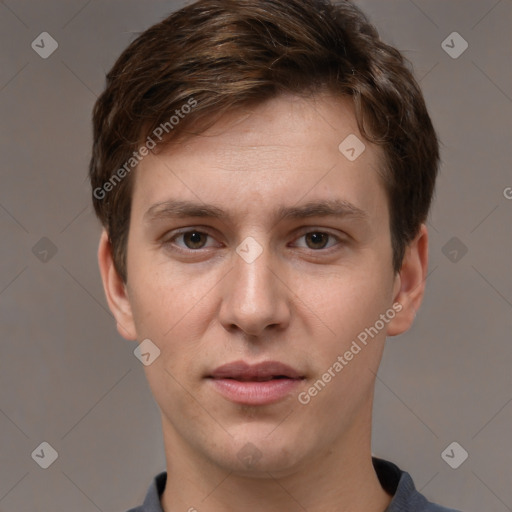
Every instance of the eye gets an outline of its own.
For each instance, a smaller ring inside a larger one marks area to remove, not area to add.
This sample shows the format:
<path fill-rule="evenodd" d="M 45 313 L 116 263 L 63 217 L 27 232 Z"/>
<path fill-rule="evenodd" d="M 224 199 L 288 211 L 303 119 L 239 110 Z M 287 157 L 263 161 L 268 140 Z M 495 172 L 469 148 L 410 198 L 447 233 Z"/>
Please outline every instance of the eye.
<path fill-rule="evenodd" d="M 175 234 L 169 238 L 164 241 L 165 246 L 170 244 L 177 245 L 180 249 L 189 250 L 196 250 L 201 249 L 206 247 L 207 238 L 211 236 L 204 232 L 194 229 L 192 230 L 184 231 Z M 181 239 L 183 240 L 183 245 L 175 242 Z"/>
<path fill-rule="evenodd" d="M 304 239 L 306 244 L 306 248 L 310 249 L 317 250 L 325 249 L 331 247 L 341 240 L 330 233 L 319 231 L 311 231 L 300 236 L 297 240 Z M 335 242 L 330 244 L 332 245 L 327 246 L 329 238 Z"/>

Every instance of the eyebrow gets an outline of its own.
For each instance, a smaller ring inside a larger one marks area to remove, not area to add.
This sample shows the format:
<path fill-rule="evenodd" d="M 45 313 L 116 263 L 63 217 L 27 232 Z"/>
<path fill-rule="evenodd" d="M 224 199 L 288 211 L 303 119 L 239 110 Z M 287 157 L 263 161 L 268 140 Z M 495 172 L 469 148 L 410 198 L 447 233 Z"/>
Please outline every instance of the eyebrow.
<path fill-rule="evenodd" d="M 292 206 L 288 207 L 282 206 L 276 209 L 272 218 L 276 223 L 287 219 L 303 219 L 311 217 L 341 217 L 368 220 L 369 216 L 367 212 L 357 207 L 348 201 L 340 199 L 326 200 L 311 201 L 299 206 Z M 222 209 L 212 204 L 204 204 L 191 201 L 179 200 L 167 200 L 153 205 L 144 213 L 144 220 L 148 222 L 176 218 L 198 217 L 203 218 L 211 218 L 223 220 L 229 220 L 232 216 Z"/>

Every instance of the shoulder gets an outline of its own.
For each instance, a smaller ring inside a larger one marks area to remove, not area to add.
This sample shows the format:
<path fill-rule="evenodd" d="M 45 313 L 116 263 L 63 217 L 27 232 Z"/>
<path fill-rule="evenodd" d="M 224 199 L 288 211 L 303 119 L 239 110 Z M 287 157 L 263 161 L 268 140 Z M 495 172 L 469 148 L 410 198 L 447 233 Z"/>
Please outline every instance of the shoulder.
<path fill-rule="evenodd" d="M 142 505 L 131 509 L 126 512 L 163 512 L 161 507 L 160 500 L 165 487 L 167 476 L 167 472 L 162 472 L 155 476 L 152 481 L 147 492 L 146 496 Z"/>
<path fill-rule="evenodd" d="M 431 502 L 422 494 L 416 489 L 413 481 L 410 475 L 391 462 L 373 457 L 373 464 L 381 485 L 393 498 L 389 506 L 385 512 L 460 512 L 460 511 L 442 506 Z"/>
<path fill-rule="evenodd" d="M 429 502 L 424 510 L 426 512 L 461 512 L 459 510 L 443 507 Z"/>

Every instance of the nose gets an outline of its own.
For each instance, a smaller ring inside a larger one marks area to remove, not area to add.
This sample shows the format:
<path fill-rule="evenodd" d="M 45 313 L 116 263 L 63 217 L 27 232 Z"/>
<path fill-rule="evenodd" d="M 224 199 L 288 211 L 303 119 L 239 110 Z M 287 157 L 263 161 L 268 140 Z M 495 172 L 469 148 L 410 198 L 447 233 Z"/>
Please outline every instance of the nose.
<path fill-rule="evenodd" d="M 223 282 L 223 295 L 219 315 L 220 321 L 226 330 L 233 331 L 238 329 L 248 335 L 255 337 L 265 335 L 268 330 L 279 330 L 284 329 L 288 326 L 290 318 L 290 298 L 292 293 L 286 285 L 286 278 L 283 274 L 283 269 L 277 260 L 266 246 L 260 255 L 253 261 L 245 259 L 237 253 L 233 254 L 234 266 Z"/>

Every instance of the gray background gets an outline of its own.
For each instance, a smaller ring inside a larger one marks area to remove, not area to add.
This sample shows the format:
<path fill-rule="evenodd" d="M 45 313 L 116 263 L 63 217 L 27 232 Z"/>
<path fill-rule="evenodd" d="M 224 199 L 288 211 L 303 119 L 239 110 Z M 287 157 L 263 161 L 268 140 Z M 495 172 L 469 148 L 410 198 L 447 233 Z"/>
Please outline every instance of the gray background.
<path fill-rule="evenodd" d="M 95 256 L 100 230 L 92 211 L 86 174 L 91 142 L 90 109 L 104 85 L 104 76 L 118 55 L 137 34 L 162 18 L 183 2 L 119 0 L 66 1 L 8 0 L 0 2 L 0 170 L 0 231 L 2 235 L 0 273 L 0 512 L 48 511 L 122 511 L 141 502 L 152 477 L 165 468 L 159 413 L 144 378 L 143 367 L 132 353 L 137 344 L 121 339 L 105 303 Z M 510 141 L 512 112 L 512 1 L 366 0 L 360 2 L 387 41 L 396 45 L 413 63 L 442 143 L 443 164 L 430 223 L 430 270 L 425 301 L 410 332 L 389 340 L 376 387 L 373 452 L 396 463 L 411 473 L 419 489 L 432 500 L 467 511 L 512 511 L 511 445 L 512 419 L 512 329 L 511 230 L 512 203 L 503 192 L 512 185 Z M 449 467 L 440 454 L 454 440 L 468 451 L 469 457 L 457 470 Z M 31 43 L 43 31 L 49 32 L 60 46 L 48 59 L 42 59 L 31 47 Z M 43 440 L 58 451 L 58 459 L 45 471 L 30 456 Z M 461 56 L 453 60 L 440 45 L 455 30 L 470 44 Z M 56 254 L 40 252 L 51 248 L 45 236 L 56 246 Z"/>

